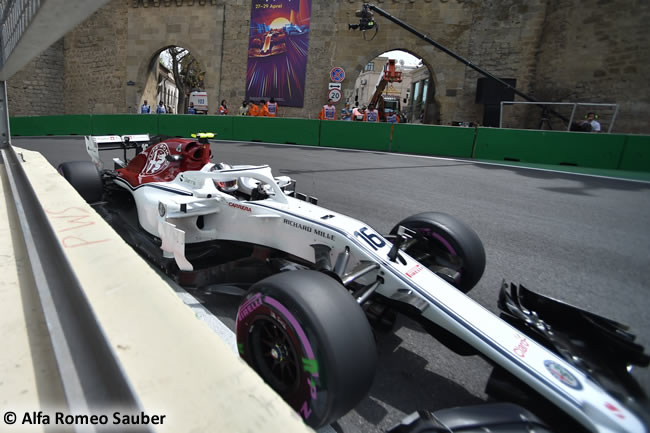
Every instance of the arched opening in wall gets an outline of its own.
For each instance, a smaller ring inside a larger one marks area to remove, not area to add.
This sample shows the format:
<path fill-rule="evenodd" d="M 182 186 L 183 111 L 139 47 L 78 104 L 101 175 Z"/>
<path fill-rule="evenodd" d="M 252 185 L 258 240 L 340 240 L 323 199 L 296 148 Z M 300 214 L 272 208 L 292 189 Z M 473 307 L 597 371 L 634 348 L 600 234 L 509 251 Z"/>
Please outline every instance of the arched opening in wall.
<path fill-rule="evenodd" d="M 439 123 L 439 107 L 435 100 L 435 89 L 430 68 L 420 57 L 403 50 L 391 50 L 383 53 L 368 62 L 363 68 L 356 80 L 353 92 L 346 100 L 352 107 L 357 106 L 362 109 L 373 103 L 378 110 L 382 121 L 391 121 L 396 119 L 392 116 L 396 114 L 400 123 Z"/>
<path fill-rule="evenodd" d="M 156 52 L 152 57 L 150 64 L 145 86 L 141 97 L 142 103 L 149 102 L 153 113 L 163 113 L 182 114 L 187 113 L 191 105 L 197 114 L 207 114 L 208 107 L 204 81 L 205 72 L 200 62 L 189 50 L 179 46 L 168 46 Z"/>

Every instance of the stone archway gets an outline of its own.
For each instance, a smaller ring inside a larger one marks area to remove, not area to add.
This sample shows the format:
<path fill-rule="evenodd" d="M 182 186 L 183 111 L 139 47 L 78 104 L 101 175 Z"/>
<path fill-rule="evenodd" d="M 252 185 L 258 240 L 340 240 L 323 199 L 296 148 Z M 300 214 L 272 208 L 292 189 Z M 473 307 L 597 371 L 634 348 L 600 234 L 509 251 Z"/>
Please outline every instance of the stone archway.
<path fill-rule="evenodd" d="M 436 124 L 440 124 L 440 102 L 437 98 L 437 94 L 436 90 L 437 86 L 436 79 L 432 66 L 417 52 L 408 49 L 391 47 L 383 51 L 376 49 L 369 54 L 366 62 L 354 66 L 350 73 L 350 79 L 343 87 L 344 94 L 350 94 L 350 90 L 354 89 L 355 81 L 364 70 L 369 63 L 381 56 L 384 52 L 393 51 L 401 51 L 412 55 L 421 59 L 423 65 L 428 73 L 428 77 L 423 72 L 417 74 L 418 85 L 415 87 L 418 92 L 419 101 L 426 101 L 424 104 L 421 102 L 417 106 L 418 114 L 420 109 L 425 113 L 422 123 Z M 408 104 L 410 112 L 413 108 L 409 99 Z M 383 68 L 383 64 L 374 66 L 377 68 Z M 410 92 L 411 93 L 410 100 L 417 97 Z M 412 116 L 409 112 L 409 118 L 412 120 Z M 374 86 L 370 91 L 374 93 Z M 419 118 L 416 114 L 415 119 Z M 426 80 L 427 84 L 423 85 Z"/>
<path fill-rule="evenodd" d="M 152 66 L 152 60 L 157 58 L 160 52 L 171 46 L 183 47 L 191 52 L 201 63 L 205 71 L 204 79 L 205 90 L 208 94 L 208 113 L 213 114 L 217 111 L 220 94 L 223 45 L 224 5 L 204 4 L 190 4 L 182 3 L 178 6 L 156 7 L 130 7 L 128 11 L 127 74 L 127 80 L 133 84 L 127 87 L 126 98 L 126 105 L 138 107 L 145 93 L 146 80 Z"/>
<path fill-rule="evenodd" d="M 346 75 L 351 78 L 345 80 L 342 87 L 344 92 L 354 89 L 354 81 L 363 70 L 366 64 L 383 53 L 393 50 L 398 50 L 406 52 L 422 59 L 423 64 L 427 67 L 430 77 L 430 83 L 427 96 L 426 123 L 446 124 L 452 121 L 456 111 L 456 103 L 454 90 L 462 85 L 457 81 L 448 80 L 450 76 L 464 76 L 464 66 L 451 62 L 446 55 L 436 50 L 431 46 L 422 42 L 414 42 L 411 36 L 407 35 L 393 40 L 384 40 L 370 44 L 356 44 L 354 56 L 342 55 L 341 65 L 346 71 Z M 451 69 L 456 74 L 442 73 L 438 71 L 447 71 Z"/>
<path fill-rule="evenodd" d="M 156 96 L 159 92 L 157 85 L 157 78 L 154 74 L 158 72 L 157 62 L 161 53 L 166 50 L 175 46 L 175 45 L 163 47 L 157 50 L 151 55 L 149 59 L 143 58 L 138 69 L 137 78 L 134 82 L 135 102 L 137 108 L 144 100 L 148 100 L 152 108 L 158 102 Z M 203 59 L 197 57 L 190 48 L 180 47 L 186 49 L 202 65 Z M 130 97 L 127 94 L 127 99 Z"/>

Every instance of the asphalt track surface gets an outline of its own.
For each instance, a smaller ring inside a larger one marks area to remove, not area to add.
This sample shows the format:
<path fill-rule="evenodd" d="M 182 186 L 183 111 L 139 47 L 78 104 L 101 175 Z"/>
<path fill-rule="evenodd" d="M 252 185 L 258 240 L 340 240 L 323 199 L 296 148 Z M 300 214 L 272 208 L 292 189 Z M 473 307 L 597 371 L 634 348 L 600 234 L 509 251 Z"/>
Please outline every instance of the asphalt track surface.
<path fill-rule="evenodd" d="M 484 243 L 487 259 L 486 273 L 469 295 L 491 311 L 497 312 L 496 302 L 502 279 L 520 283 L 529 288 L 632 326 L 641 345 L 650 346 L 650 184 L 478 163 L 468 161 L 335 149 L 254 143 L 216 142 L 212 146 L 214 161 L 235 164 L 269 164 L 276 175 L 287 175 L 296 179 L 298 191 L 318 197 L 320 205 L 364 221 L 380 233 L 386 233 L 403 218 L 424 211 L 442 211 L 458 217 L 473 227 Z M 492 367 L 479 357 L 460 357 L 445 348 L 408 319 L 399 318 L 394 334 L 379 334 L 378 343 L 380 359 L 375 382 L 367 398 L 333 426 L 344 433 L 384 431 L 393 426 L 405 415 L 419 409 L 435 410 L 448 407 L 479 403 L 487 399 L 483 390 Z M 82 138 L 14 138 L 13 145 L 40 152 L 55 166 L 64 161 L 87 159 Z M 198 295 L 206 307 L 233 330 L 238 298 L 223 295 Z M 650 376 L 646 369 L 633 372 L 646 390 L 650 389 Z M 109 168 L 111 156 L 108 152 L 102 155 Z M 355 362 L 354 354 L 350 354 L 350 364 Z"/>

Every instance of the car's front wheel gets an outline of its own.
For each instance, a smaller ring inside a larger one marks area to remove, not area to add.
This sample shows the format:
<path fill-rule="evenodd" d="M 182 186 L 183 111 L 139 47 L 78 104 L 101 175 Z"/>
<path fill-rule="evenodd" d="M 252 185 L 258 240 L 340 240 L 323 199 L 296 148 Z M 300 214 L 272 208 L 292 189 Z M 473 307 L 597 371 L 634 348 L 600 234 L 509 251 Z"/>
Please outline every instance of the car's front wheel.
<path fill-rule="evenodd" d="M 307 424 L 315 428 L 331 423 L 352 409 L 369 391 L 375 372 L 377 355 L 372 331 L 362 310 L 353 297 L 335 279 L 315 271 L 301 270 L 276 274 L 255 284 L 239 306 L 236 323 L 238 348 L 241 356 L 293 409 L 299 413 Z"/>
<path fill-rule="evenodd" d="M 484 272 L 486 261 L 484 247 L 479 237 L 473 229 L 460 220 L 448 214 L 437 212 L 427 212 L 411 216 L 398 223 L 391 231 L 391 235 L 396 235 L 399 227 L 403 226 L 415 232 L 415 242 L 405 251 L 434 272 L 442 276 L 461 291 L 467 293 L 477 284 Z"/>

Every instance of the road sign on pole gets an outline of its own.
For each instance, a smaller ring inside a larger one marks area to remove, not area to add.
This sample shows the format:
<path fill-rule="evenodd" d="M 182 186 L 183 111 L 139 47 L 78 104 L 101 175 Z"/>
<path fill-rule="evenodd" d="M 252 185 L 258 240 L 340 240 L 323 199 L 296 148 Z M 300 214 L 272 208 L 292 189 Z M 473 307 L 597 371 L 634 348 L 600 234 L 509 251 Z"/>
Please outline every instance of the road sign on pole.
<path fill-rule="evenodd" d="M 335 102 L 335 103 L 340 101 L 342 97 L 342 93 L 341 93 L 340 89 L 332 89 L 329 91 L 328 98 Z"/>
<path fill-rule="evenodd" d="M 334 67 L 330 72 L 330 78 L 332 82 L 338 83 L 342 82 L 345 78 L 345 71 L 340 67 Z"/>

